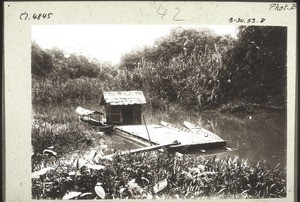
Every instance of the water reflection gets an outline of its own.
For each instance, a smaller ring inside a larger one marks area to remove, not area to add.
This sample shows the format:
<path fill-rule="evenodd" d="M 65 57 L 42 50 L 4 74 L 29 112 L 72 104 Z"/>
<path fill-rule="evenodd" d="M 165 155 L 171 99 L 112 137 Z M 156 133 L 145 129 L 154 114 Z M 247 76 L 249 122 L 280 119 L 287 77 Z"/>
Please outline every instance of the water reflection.
<path fill-rule="evenodd" d="M 160 121 L 165 121 L 182 126 L 185 120 L 203 127 L 219 135 L 222 139 L 226 139 L 230 147 L 236 148 L 239 150 L 233 152 L 229 152 L 228 155 L 236 155 L 251 162 L 255 162 L 267 159 L 271 166 L 277 165 L 279 162 L 284 168 L 286 164 L 287 137 L 286 130 L 287 125 L 285 113 L 281 112 L 268 113 L 251 115 L 247 114 L 238 114 L 232 115 L 217 113 L 213 111 L 199 112 L 193 112 L 176 110 L 174 111 L 159 111 L 155 112 L 147 111 L 143 113 L 146 119 L 147 124 L 159 124 Z M 77 121 L 78 119 L 75 110 L 78 105 L 74 104 L 69 106 L 50 106 L 46 108 L 43 106 L 34 106 L 34 112 L 40 114 L 45 114 L 71 121 Z M 130 149 L 139 147 L 115 135 L 112 136 L 112 137 L 116 150 Z M 104 111 L 98 104 L 88 104 L 80 106 L 89 109 Z"/>
<path fill-rule="evenodd" d="M 112 145 L 111 145 L 114 149 L 115 151 L 130 150 L 139 148 L 140 146 L 123 138 L 116 134 L 113 133 L 108 137 L 111 141 L 112 139 Z"/>
<path fill-rule="evenodd" d="M 238 150 L 234 152 L 230 152 L 230 155 L 237 155 L 241 158 L 247 159 L 251 162 L 255 162 L 267 159 L 271 165 L 276 165 L 280 163 L 285 166 L 286 164 L 287 136 L 287 124 L 286 113 L 282 112 L 276 112 L 250 115 L 248 114 L 227 114 L 217 113 L 213 111 L 197 112 L 177 111 L 179 112 L 171 112 L 147 113 L 149 121 L 148 122 L 157 122 L 163 120 L 183 126 L 183 121 L 189 121 L 213 132 L 219 135 L 223 139 L 227 139 L 229 147 L 237 148 Z"/>

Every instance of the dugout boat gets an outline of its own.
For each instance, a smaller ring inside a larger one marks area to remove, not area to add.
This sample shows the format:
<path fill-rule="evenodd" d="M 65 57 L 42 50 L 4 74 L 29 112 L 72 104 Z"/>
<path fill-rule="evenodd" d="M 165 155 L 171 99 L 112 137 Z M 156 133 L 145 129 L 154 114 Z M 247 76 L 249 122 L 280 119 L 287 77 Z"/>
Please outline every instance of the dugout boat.
<path fill-rule="evenodd" d="M 104 113 L 100 112 L 100 111 L 85 109 L 79 106 L 79 107 L 76 108 L 76 112 L 79 118 L 79 120 L 89 125 L 97 127 L 99 130 L 104 132 L 109 133 L 113 131 L 114 127 L 115 126 L 109 125 L 108 126 L 105 122 L 107 121 L 103 118 Z"/>

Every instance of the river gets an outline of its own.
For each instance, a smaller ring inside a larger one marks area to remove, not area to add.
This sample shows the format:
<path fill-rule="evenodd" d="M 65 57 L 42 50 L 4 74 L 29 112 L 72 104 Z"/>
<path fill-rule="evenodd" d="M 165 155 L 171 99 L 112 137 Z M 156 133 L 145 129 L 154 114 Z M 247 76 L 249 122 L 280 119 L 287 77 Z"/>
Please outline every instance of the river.
<path fill-rule="evenodd" d="M 256 162 L 262 160 L 267 160 L 272 167 L 280 163 L 281 167 L 286 168 L 287 152 L 287 129 L 286 114 L 283 112 L 274 112 L 249 115 L 245 113 L 233 114 L 218 113 L 214 111 L 206 111 L 202 112 L 177 110 L 172 110 L 151 112 L 147 111 L 143 111 L 147 124 L 159 124 L 160 120 L 183 126 L 183 121 L 188 121 L 198 125 L 219 135 L 222 139 L 226 139 L 229 147 L 238 149 L 228 155 L 237 156 L 240 158 L 246 159 L 250 162 Z M 75 110 L 78 105 L 74 105 L 70 106 L 33 106 L 33 113 L 40 114 L 46 114 L 54 117 L 58 117 L 67 120 L 78 120 Z M 137 148 L 137 146 L 115 135 L 111 136 L 113 143 L 114 149 L 120 150 Z M 97 104 L 89 104 L 81 106 L 85 108 L 96 110 L 104 110 Z"/>

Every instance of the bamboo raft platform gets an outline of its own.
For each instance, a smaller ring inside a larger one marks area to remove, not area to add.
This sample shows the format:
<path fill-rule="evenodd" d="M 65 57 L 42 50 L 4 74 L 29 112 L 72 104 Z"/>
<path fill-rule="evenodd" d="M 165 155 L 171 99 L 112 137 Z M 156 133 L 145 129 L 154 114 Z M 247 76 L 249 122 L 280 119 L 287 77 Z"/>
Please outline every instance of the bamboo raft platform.
<path fill-rule="evenodd" d="M 172 150 L 178 151 L 182 151 L 200 149 L 206 149 L 221 148 L 226 146 L 227 141 L 220 138 L 216 139 L 209 136 L 204 136 L 199 133 L 194 132 L 189 130 L 179 130 L 175 128 L 162 126 L 163 125 L 158 125 L 154 124 L 145 126 L 146 125 L 139 124 L 137 125 L 123 125 L 115 126 L 115 128 L 123 138 L 134 141 L 142 146 L 164 145 L 171 144 L 175 142 L 179 142 L 180 144 L 173 145 L 169 147 Z"/>

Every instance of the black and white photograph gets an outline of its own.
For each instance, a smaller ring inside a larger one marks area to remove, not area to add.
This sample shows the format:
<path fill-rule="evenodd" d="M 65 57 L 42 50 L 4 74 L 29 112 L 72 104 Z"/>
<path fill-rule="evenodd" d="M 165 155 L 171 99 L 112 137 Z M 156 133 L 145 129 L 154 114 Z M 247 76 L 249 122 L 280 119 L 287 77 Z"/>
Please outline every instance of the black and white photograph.
<path fill-rule="evenodd" d="M 73 23 L 45 23 L 37 20 L 54 18 L 55 13 L 20 13 L 19 18 L 27 22 L 34 19 L 34 23 L 29 26 L 27 42 L 29 62 L 27 72 L 30 89 L 26 91 L 28 96 L 30 124 L 25 145 L 31 151 L 26 153 L 30 171 L 26 177 L 31 200 L 95 200 L 136 199 L 141 200 L 190 199 L 211 200 L 234 199 L 293 199 L 288 196 L 293 188 L 293 181 L 289 181 L 294 156 L 290 146 L 295 138 L 295 131 L 290 129 L 290 112 L 294 89 L 289 88 L 295 86 L 289 65 L 295 68 L 289 47 L 290 35 L 288 25 L 268 23 L 268 16 L 241 17 L 234 15 L 220 23 L 187 21 L 183 8 L 157 2 L 154 7 L 159 20 L 170 19 L 164 23 L 106 23 Z M 266 4 L 268 11 L 276 10 L 276 5 Z M 139 8 L 140 16 L 147 15 Z M 291 9 L 293 4 L 287 4 Z"/>

